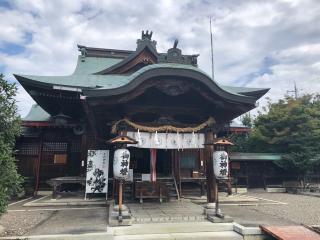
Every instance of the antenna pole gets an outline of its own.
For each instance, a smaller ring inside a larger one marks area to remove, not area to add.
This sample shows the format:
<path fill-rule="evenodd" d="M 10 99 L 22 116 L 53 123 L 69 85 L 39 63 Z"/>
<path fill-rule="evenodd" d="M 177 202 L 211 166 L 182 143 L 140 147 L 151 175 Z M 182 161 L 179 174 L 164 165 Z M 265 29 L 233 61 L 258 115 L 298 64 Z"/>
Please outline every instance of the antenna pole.
<path fill-rule="evenodd" d="M 211 57 L 212 77 L 213 81 L 215 79 L 214 72 L 214 64 L 213 49 L 213 41 L 212 26 L 212 17 L 210 17 L 210 32 L 211 48 Z"/>
<path fill-rule="evenodd" d="M 298 91 L 297 86 L 295 81 L 294 83 L 294 88 L 295 96 L 296 100 L 298 97 Z"/>
<path fill-rule="evenodd" d="M 295 100 L 296 99 L 298 99 L 299 94 L 299 90 L 300 90 L 302 89 L 298 89 L 295 80 L 294 82 L 294 90 L 288 90 L 287 93 L 294 93 Z"/>

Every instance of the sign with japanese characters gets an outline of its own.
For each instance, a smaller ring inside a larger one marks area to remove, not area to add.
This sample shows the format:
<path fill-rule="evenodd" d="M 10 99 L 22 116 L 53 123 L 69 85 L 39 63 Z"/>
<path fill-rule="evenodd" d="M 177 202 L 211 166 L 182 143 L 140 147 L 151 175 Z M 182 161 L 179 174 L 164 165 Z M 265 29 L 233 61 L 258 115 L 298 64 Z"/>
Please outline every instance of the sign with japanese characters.
<path fill-rule="evenodd" d="M 127 179 L 129 174 L 130 157 L 130 153 L 129 150 L 125 149 L 118 149 L 114 152 L 113 169 L 113 173 L 115 178 L 118 179 Z"/>
<path fill-rule="evenodd" d="M 109 159 L 109 151 L 107 150 L 88 150 L 87 164 L 86 183 L 86 193 L 107 193 L 108 187 L 108 181 Z"/>
<path fill-rule="evenodd" d="M 218 179 L 228 179 L 228 173 L 229 169 L 228 164 L 228 156 L 227 152 L 223 151 L 215 151 L 213 155 L 213 164 L 215 177 Z"/>

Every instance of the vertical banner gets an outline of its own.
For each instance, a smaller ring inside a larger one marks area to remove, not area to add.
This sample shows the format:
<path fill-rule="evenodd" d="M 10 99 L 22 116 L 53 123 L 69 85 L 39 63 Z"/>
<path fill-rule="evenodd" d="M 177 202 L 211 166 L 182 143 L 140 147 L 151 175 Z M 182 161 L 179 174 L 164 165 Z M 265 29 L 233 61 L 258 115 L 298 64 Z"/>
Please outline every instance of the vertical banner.
<path fill-rule="evenodd" d="M 156 169 L 157 153 L 157 149 L 150 149 L 150 162 L 151 172 L 150 170 L 151 174 L 151 182 L 155 182 L 156 180 Z"/>
<path fill-rule="evenodd" d="M 108 181 L 109 159 L 109 150 L 88 150 L 87 166 L 86 181 L 86 189 L 85 193 L 106 193 L 106 199 L 107 197 L 108 185 Z"/>

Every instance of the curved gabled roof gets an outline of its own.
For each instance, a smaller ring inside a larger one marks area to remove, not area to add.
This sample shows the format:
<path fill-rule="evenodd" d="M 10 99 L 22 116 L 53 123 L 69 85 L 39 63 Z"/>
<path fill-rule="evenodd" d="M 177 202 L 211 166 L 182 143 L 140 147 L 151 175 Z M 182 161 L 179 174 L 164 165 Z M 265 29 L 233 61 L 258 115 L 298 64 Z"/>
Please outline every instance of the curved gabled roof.
<path fill-rule="evenodd" d="M 99 71 L 95 74 L 106 74 L 111 72 L 126 65 L 127 64 L 131 61 L 133 60 L 140 54 L 144 51 L 146 50 L 150 51 L 151 55 L 152 53 L 157 60 L 159 54 L 157 52 L 151 41 L 141 41 L 141 42 L 137 50 L 129 55 L 128 57 L 121 61 L 109 67 L 107 67 L 101 71 Z"/>
<path fill-rule="evenodd" d="M 22 117 L 22 121 L 30 121 L 45 122 L 50 121 L 51 117 L 52 116 L 48 113 L 37 104 L 33 104 L 27 115 L 23 118 Z"/>
<path fill-rule="evenodd" d="M 224 87 L 219 85 L 214 81 L 204 72 L 197 68 L 190 65 L 166 63 L 167 64 L 155 64 L 149 65 L 137 71 L 131 75 L 127 77 L 127 84 L 118 87 L 114 89 L 106 88 L 102 87 L 97 89 L 84 89 L 83 92 L 86 96 L 91 97 L 113 96 L 114 95 L 123 94 L 132 90 L 145 81 L 151 78 L 158 77 L 183 77 L 187 79 L 193 79 L 199 81 L 208 87 L 212 92 L 225 99 L 238 102 L 249 103 L 254 104 L 259 97 L 253 95 L 251 96 L 239 93 L 232 89 L 234 91 L 230 91 Z M 265 94 L 269 89 L 264 89 Z M 250 92 L 249 88 L 247 92 Z"/>
<path fill-rule="evenodd" d="M 91 97 L 111 96 L 125 93 L 132 90 L 137 86 L 148 79 L 154 77 L 169 76 L 173 77 L 175 76 L 184 77 L 187 79 L 193 79 L 199 81 L 208 87 L 212 92 L 225 99 L 238 102 L 254 104 L 256 100 L 265 94 L 270 89 L 252 88 L 244 88 L 224 86 L 218 84 L 209 76 L 204 72 L 198 68 L 184 64 L 163 63 L 159 64 L 154 64 L 144 67 L 130 75 L 124 75 L 114 74 L 102 75 L 92 74 L 92 68 L 86 69 L 78 66 L 73 74 L 69 76 L 42 76 L 14 75 L 22 85 L 37 85 L 47 89 L 56 86 L 76 87 L 81 89 L 84 95 Z M 94 61 L 88 62 L 87 66 L 94 63 Z M 77 64 L 82 65 L 81 60 Z M 94 67 L 97 69 L 98 65 Z"/>
<path fill-rule="evenodd" d="M 78 56 L 78 59 L 76 67 L 72 75 L 77 75 L 77 76 L 85 74 L 85 75 L 90 74 L 92 74 L 96 72 L 101 71 L 106 68 L 108 68 L 117 64 L 123 61 L 123 59 L 119 58 L 115 58 L 95 57 L 86 57 L 84 61 L 83 60 L 81 56 Z"/>

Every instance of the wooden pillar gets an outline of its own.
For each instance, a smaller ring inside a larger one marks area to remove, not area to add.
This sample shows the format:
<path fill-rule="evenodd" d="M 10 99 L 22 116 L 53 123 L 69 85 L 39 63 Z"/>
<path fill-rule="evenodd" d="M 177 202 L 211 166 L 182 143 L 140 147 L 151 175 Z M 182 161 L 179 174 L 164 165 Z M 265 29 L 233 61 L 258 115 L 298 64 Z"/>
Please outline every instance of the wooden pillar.
<path fill-rule="evenodd" d="M 213 159 L 212 157 L 214 149 L 213 145 L 205 145 L 205 151 L 206 169 L 207 190 L 207 202 L 212 203 L 216 202 L 217 192 L 217 183 L 214 175 L 213 166 Z M 214 136 L 213 132 L 211 131 L 210 131 L 205 133 L 205 142 L 213 142 Z"/>
<path fill-rule="evenodd" d="M 123 197 L 122 199 L 123 195 L 122 197 L 123 193 L 123 183 L 121 179 L 119 182 L 119 198 L 118 202 L 119 212 L 119 221 L 122 222 L 122 207 Z"/>
<path fill-rule="evenodd" d="M 246 170 L 245 169 L 246 175 L 246 183 L 248 189 L 249 187 L 249 177 L 248 164 L 249 163 L 245 162 L 245 166 Z"/>
<path fill-rule="evenodd" d="M 81 154 L 80 152 L 81 156 L 80 161 L 81 161 L 80 163 L 81 165 L 80 170 L 80 174 L 82 175 L 86 175 L 87 159 L 87 154 L 88 156 L 87 149 L 87 135 L 88 134 L 84 133 L 81 138 Z"/>
<path fill-rule="evenodd" d="M 262 173 L 263 171 L 262 175 L 263 179 L 264 188 L 266 191 L 267 185 L 266 180 L 266 176 L 267 172 L 266 174 L 267 165 L 266 167 L 266 163 L 264 160 L 263 165 Z"/>
<path fill-rule="evenodd" d="M 178 168 L 179 182 L 179 188 L 180 196 L 182 196 L 182 192 L 181 177 L 181 154 L 178 150 L 177 154 L 178 152 Z"/>
<path fill-rule="evenodd" d="M 43 147 L 43 132 L 41 132 L 40 135 L 40 140 L 38 154 L 38 158 L 36 164 L 36 173 L 35 186 L 34 195 L 36 196 L 39 189 L 40 174 L 41 164 L 42 155 Z"/>

